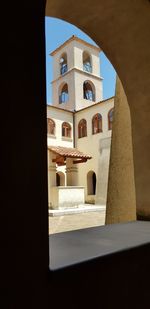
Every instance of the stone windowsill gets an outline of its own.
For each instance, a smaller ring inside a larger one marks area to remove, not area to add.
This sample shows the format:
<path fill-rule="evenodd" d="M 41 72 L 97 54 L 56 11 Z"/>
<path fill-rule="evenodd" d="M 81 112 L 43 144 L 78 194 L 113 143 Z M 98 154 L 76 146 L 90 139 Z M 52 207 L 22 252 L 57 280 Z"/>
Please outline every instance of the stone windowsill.
<path fill-rule="evenodd" d="M 62 137 L 62 140 L 72 142 L 74 140 L 70 137 Z"/>

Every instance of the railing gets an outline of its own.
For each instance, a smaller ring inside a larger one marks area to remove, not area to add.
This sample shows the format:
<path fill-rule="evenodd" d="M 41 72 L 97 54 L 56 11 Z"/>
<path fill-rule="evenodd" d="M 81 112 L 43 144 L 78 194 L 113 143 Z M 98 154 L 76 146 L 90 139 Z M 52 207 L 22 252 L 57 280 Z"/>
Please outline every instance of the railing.
<path fill-rule="evenodd" d="M 83 70 L 87 72 L 92 73 L 92 68 L 91 64 L 87 63 L 83 64 Z"/>
<path fill-rule="evenodd" d="M 67 73 L 68 69 L 67 64 L 65 64 L 61 66 L 60 71 L 61 75 L 63 75 L 66 71 Z"/>
<path fill-rule="evenodd" d="M 91 91 L 86 91 L 84 97 L 84 99 L 92 101 L 95 101 L 95 94 Z"/>
<path fill-rule="evenodd" d="M 68 93 L 61 93 L 61 95 L 59 97 L 59 104 L 64 103 L 68 101 L 69 97 Z"/>

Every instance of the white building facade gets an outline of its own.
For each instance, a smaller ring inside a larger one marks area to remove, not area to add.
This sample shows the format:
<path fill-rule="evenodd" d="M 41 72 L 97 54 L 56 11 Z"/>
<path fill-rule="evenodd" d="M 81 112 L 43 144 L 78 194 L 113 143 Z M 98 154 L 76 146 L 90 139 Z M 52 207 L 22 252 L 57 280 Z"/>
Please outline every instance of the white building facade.
<path fill-rule="evenodd" d="M 71 38 L 51 53 L 53 60 L 53 77 L 52 85 L 53 101 L 52 105 L 47 105 L 47 110 L 48 132 L 47 138 L 48 144 L 48 173 L 49 177 L 48 181 L 49 191 L 49 207 L 53 208 L 74 207 L 82 203 L 87 203 L 104 205 L 106 202 L 110 152 L 112 125 L 113 116 L 114 98 L 103 100 L 102 87 L 102 78 L 100 75 L 100 62 L 99 58 L 100 48 L 92 45 L 72 35 Z M 76 201 L 72 201 L 76 197 Z"/>

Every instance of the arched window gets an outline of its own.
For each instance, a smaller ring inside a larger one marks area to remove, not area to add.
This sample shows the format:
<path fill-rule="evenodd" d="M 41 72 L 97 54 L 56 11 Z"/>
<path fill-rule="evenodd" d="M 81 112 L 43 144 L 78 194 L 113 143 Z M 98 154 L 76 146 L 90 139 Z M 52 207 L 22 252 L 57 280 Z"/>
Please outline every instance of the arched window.
<path fill-rule="evenodd" d="M 63 122 L 62 127 L 62 136 L 65 137 L 71 137 L 71 125 L 69 123 L 65 122 Z"/>
<path fill-rule="evenodd" d="M 89 171 L 87 175 L 87 194 L 90 195 L 95 195 L 96 193 L 96 175 L 94 171 Z"/>
<path fill-rule="evenodd" d="M 48 118 L 47 121 L 47 130 L 48 134 L 53 135 L 55 135 L 55 123 L 52 119 Z"/>
<path fill-rule="evenodd" d="M 108 130 L 112 130 L 113 116 L 114 109 L 112 108 L 108 113 Z"/>
<path fill-rule="evenodd" d="M 87 135 L 87 123 L 85 119 L 81 119 L 78 125 L 78 138 L 86 137 Z"/>
<path fill-rule="evenodd" d="M 93 116 L 92 121 L 92 134 L 96 134 L 102 132 L 102 118 L 101 114 L 97 113 L 97 114 Z"/>
<path fill-rule="evenodd" d="M 87 72 L 90 72 L 91 74 L 92 70 L 91 57 L 88 52 L 84 51 L 83 54 L 83 70 Z"/>
<path fill-rule="evenodd" d="M 85 81 L 83 84 L 83 98 L 87 100 L 94 101 L 95 101 L 95 89 L 94 85 L 90 82 L 89 81 Z"/>
<path fill-rule="evenodd" d="M 67 54 L 65 53 L 63 53 L 60 58 L 60 74 L 62 75 L 66 72 L 68 71 L 67 62 Z"/>
<path fill-rule="evenodd" d="M 61 104 L 62 103 L 66 103 L 68 101 L 69 97 L 68 90 L 68 86 L 66 82 L 61 89 L 59 97 L 59 103 Z"/>

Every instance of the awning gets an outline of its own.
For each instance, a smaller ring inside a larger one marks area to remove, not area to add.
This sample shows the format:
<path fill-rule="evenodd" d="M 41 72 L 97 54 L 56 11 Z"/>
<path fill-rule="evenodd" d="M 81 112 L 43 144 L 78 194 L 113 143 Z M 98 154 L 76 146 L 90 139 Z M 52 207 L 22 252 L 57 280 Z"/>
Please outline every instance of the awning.
<path fill-rule="evenodd" d="M 73 161 L 74 164 L 86 162 L 87 160 L 92 158 L 91 156 L 87 155 L 80 151 L 75 148 L 71 148 L 59 146 L 49 146 L 48 149 L 55 154 L 56 154 L 56 159 L 53 159 L 53 162 L 55 162 L 59 165 L 65 165 L 66 158 L 74 158 L 77 159 Z"/>

